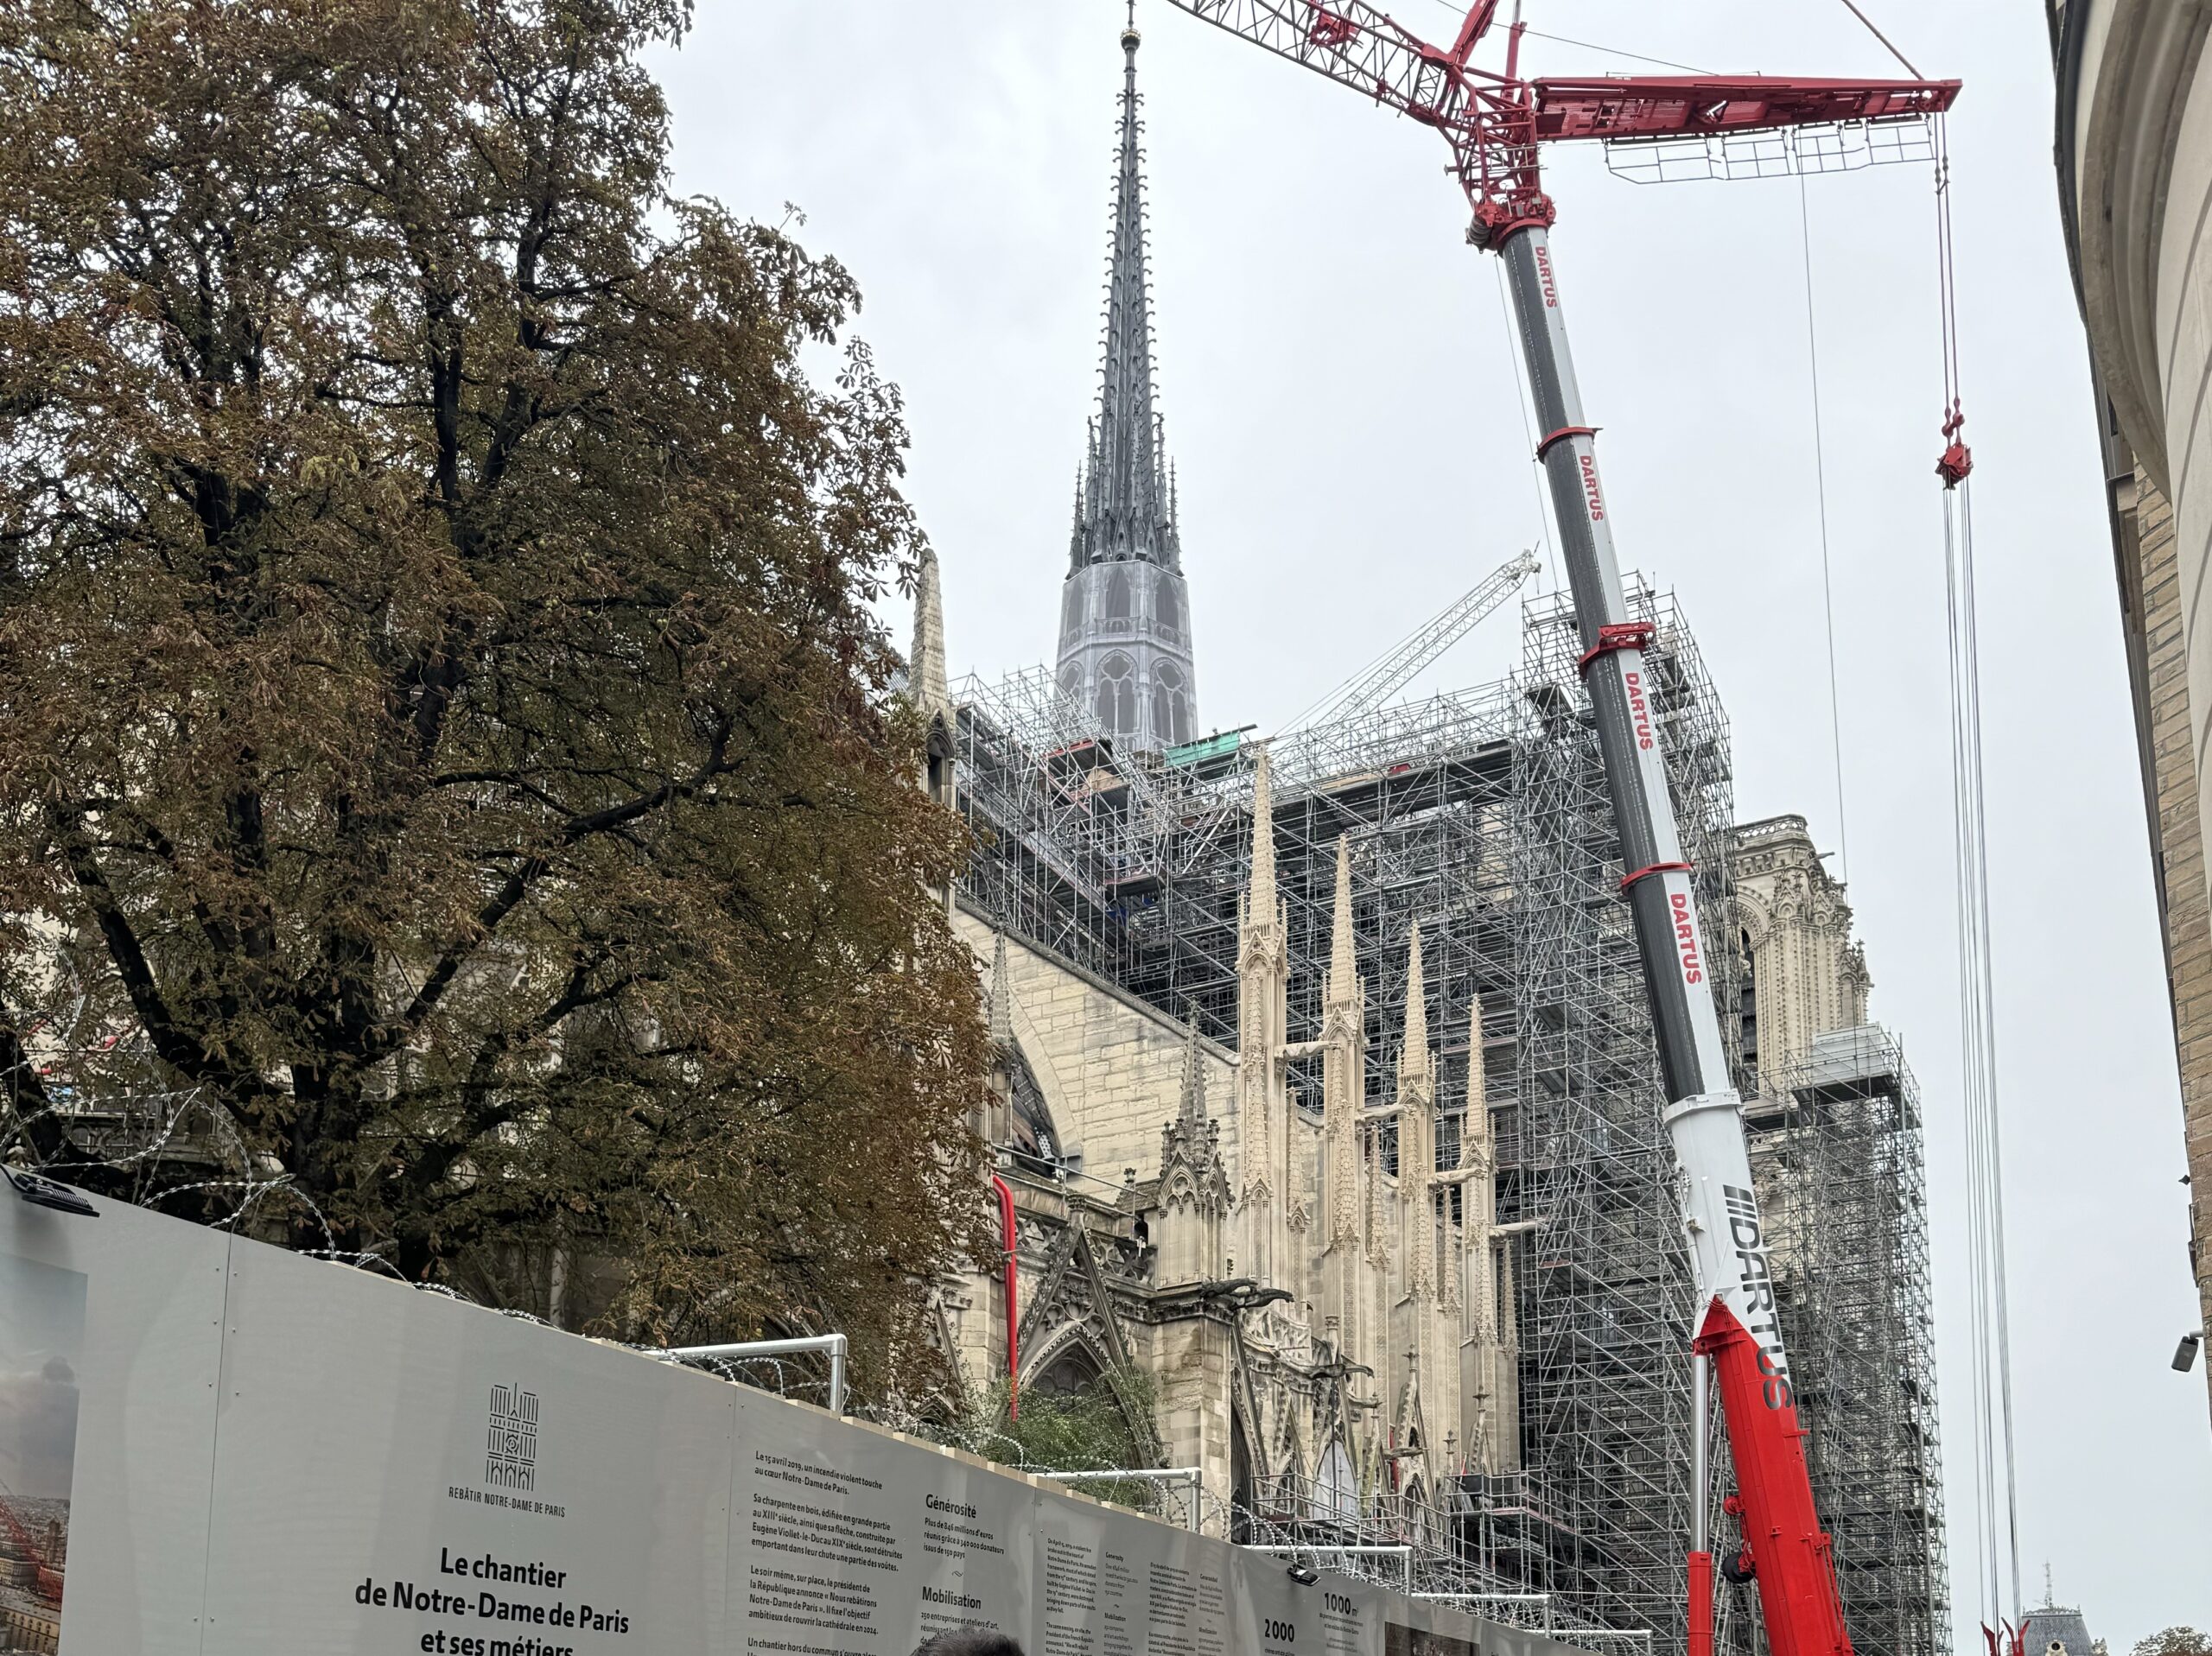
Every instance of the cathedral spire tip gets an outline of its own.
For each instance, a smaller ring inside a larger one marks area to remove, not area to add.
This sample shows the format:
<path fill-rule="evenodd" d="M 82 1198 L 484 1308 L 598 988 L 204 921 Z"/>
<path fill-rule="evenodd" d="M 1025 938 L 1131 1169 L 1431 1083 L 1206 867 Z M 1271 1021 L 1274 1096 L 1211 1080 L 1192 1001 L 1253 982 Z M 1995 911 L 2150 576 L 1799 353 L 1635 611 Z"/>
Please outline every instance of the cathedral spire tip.
<path fill-rule="evenodd" d="M 1185 1125 L 1194 1129 L 1205 1126 L 1209 1118 L 1206 1099 L 1205 1081 L 1194 1015 L 1185 1008 L 1185 1042 L 1180 1093 L 1180 1118 Z"/>
<path fill-rule="evenodd" d="M 1272 826 L 1271 765 L 1268 748 L 1259 748 L 1255 773 L 1252 815 L 1251 874 L 1249 890 L 1249 915 L 1254 923 L 1267 924 L 1274 921 L 1277 906 L 1276 872 Z"/>
<path fill-rule="evenodd" d="M 1124 50 L 1097 403 L 1086 431 L 1062 606 L 1058 680 L 1064 693 L 1095 714 L 1099 730 L 1126 752 L 1156 752 L 1187 744 L 1198 733 L 1189 595 L 1182 577 L 1179 513 L 1154 380 L 1137 50 L 1140 41 L 1132 3 L 1121 38 Z"/>
<path fill-rule="evenodd" d="M 1404 1056 L 1401 1063 L 1427 1067 L 1429 1053 L 1425 999 L 1426 993 L 1420 927 L 1417 920 L 1412 926 L 1409 938 Z"/>
<path fill-rule="evenodd" d="M 1331 943 L 1331 959 L 1325 992 L 1332 998 L 1341 998 L 1352 993 L 1357 968 L 1349 835 L 1338 835 Z"/>
<path fill-rule="evenodd" d="M 1008 963 L 1007 935 L 1002 927 L 995 930 L 988 1010 L 989 1037 L 1002 1050 L 1013 1045 L 1013 993 Z"/>
<path fill-rule="evenodd" d="M 938 563 L 934 551 L 925 546 L 921 552 L 916 575 L 913 641 L 908 663 L 909 693 L 915 705 L 925 717 L 940 714 L 950 716 L 951 709 L 944 627 L 944 615 Z"/>
<path fill-rule="evenodd" d="M 1099 409 L 1087 450 L 1090 478 L 1084 537 L 1087 563 L 1130 558 L 1179 568 L 1154 396 L 1147 248 L 1136 69 L 1138 35 L 1132 2 L 1122 38 L 1125 58 L 1109 272 L 1104 348 Z"/>

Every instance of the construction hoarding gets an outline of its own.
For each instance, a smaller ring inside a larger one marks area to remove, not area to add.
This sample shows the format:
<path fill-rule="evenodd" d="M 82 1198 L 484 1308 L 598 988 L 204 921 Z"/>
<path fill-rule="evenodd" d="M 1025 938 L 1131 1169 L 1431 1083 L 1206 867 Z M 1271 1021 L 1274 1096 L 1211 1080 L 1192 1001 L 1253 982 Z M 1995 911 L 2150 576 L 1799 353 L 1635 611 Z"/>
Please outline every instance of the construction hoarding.
<path fill-rule="evenodd" d="M 390 1656 L 418 1650 L 454 1656 L 907 1656 L 936 1634 L 966 1626 L 1001 1631 L 1032 1656 L 1557 1656 L 1566 1646 L 1328 1575 L 1301 1585 L 1281 1563 L 806 1406 L 391 1281 L 95 1198 L 91 1216 L 35 1207 L 0 1190 L 0 1648 L 83 1656 Z"/>

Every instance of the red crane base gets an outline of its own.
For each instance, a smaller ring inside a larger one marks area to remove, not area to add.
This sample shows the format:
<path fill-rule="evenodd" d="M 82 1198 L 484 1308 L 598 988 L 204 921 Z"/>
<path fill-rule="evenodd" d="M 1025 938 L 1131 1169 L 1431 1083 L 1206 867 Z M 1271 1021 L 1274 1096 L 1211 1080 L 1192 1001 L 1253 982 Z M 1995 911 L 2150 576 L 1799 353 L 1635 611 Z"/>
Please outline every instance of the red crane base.
<path fill-rule="evenodd" d="M 1821 1529 L 1814 1504 L 1800 1426 L 1788 1380 L 1770 1366 L 1758 1342 L 1718 1296 L 1710 1305 L 1694 1348 L 1711 1359 L 1719 1391 L 1735 1475 L 1744 1544 L 1753 1566 L 1771 1656 L 1853 1656 L 1841 1611 L 1829 1536 Z"/>

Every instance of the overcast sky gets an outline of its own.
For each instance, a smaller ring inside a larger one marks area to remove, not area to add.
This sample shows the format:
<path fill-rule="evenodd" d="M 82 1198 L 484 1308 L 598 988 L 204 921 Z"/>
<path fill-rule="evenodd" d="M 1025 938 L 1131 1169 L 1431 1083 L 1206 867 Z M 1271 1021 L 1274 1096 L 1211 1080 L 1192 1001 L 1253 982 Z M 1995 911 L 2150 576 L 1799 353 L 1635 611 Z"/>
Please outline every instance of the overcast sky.
<path fill-rule="evenodd" d="M 2034 0 L 1862 1 L 1921 68 L 1967 83 L 1952 125 L 1966 397 L 1975 471 L 2023 1558 L 2039 1600 L 2044 1566 L 2116 1650 L 2171 1622 L 2212 1622 L 2212 1447 L 2204 1380 L 2166 1366 L 2197 1314 L 2188 1273 L 2179 1107 L 2085 356 L 2055 206 L 2047 35 Z M 1607 175 L 1600 154 L 1552 150 L 1556 259 L 1624 562 L 1678 593 L 1732 719 L 1739 815 L 1802 812 L 1848 879 L 1884 1022 L 1904 1035 L 1928 1098 L 1955 1588 L 1963 1623 L 1975 1608 L 1947 730 L 1934 214 L 1925 166 L 1813 180 L 1807 189 L 1840 684 L 1843 810 L 1830 742 L 1799 185 L 1793 181 L 1639 187 Z M 1435 136 L 1152 0 L 1140 0 L 1159 385 L 1180 491 L 1204 726 L 1274 727 L 1544 532 L 1494 263 L 1464 246 L 1465 212 Z M 868 295 L 860 330 L 906 394 L 914 439 L 910 490 L 943 561 L 951 663 L 993 675 L 1049 657 L 1084 419 L 1095 397 L 1122 0 L 708 0 L 691 41 L 669 62 L 678 186 L 772 221 L 796 203 L 807 244 L 847 262 Z M 1895 66 L 1838 0 L 1528 0 L 1530 26 L 1601 48 L 1531 39 L 1525 55 L 1537 73 L 1667 73 L 1626 53 L 1701 69 L 1882 76 Z M 1496 679 L 1518 656 L 1515 627 L 1502 613 L 1428 673 L 1428 688 Z M 1457 11 L 1443 0 L 1396 0 L 1401 18 L 1449 39 Z"/>

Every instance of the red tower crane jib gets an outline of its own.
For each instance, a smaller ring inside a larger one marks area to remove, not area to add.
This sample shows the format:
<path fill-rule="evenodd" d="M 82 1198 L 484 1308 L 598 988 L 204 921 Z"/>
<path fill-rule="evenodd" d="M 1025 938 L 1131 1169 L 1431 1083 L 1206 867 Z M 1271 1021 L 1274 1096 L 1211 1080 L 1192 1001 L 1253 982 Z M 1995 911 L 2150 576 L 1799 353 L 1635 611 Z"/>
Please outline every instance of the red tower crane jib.
<path fill-rule="evenodd" d="M 1535 135 L 1539 142 L 1603 140 L 1730 132 L 1838 123 L 1907 119 L 1942 113 L 1956 99 L 1962 84 L 1955 80 L 1911 83 L 1757 77 L 1642 77 L 1629 79 L 1544 79 L 1528 83 L 1534 98 Z"/>

